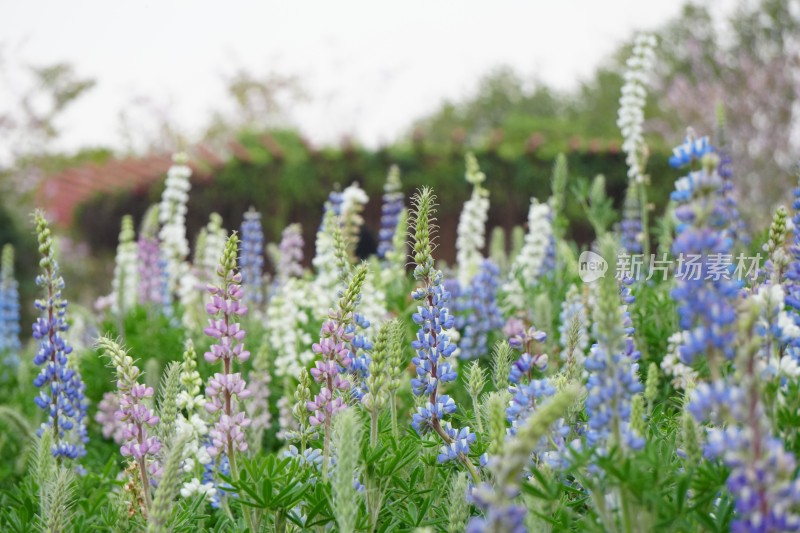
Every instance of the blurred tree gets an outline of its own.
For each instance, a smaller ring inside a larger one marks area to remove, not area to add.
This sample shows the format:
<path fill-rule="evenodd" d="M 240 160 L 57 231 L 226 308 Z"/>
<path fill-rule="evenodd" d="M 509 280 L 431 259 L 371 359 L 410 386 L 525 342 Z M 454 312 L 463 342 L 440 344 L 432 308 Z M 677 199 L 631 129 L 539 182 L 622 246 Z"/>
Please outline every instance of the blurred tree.
<path fill-rule="evenodd" d="M 416 122 L 413 126 L 414 131 L 423 134 L 426 140 L 436 144 L 446 144 L 454 141 L 474 144 L 486 140 L 494 130 L 501 129 L 520 117 L 536 117 L 544 119 L 556 118 L 564 107 L 563 97 L 539 81 L 527 83 L 511 67 L 503 66 L 495 69 L 479 80 L 478 87 L 473 96 L 460 103 L 445 101 L 437 112 Z"/>
<path fill-rule="evenodd" d="M 233 110 L 218 110 L 214 112 L 204 135 L 204 140 L 213 144 L 230 140 L 240 131 L 261 131 L 272 129 L 286 128 L 291 122 L 288 110 L 308 97 L 299 79 L 295 76 L 270 72 L 265 75 L 259 76 L 240 68 L 236 73 L 225 79 L 227 91 L 234 105 Z"/>
<path fill-rule="evenodd" d="M 661 33 L 661 63 L 658 75 L 658 93 L 662 95 L 662 106 L 671 112 L 663 114 L 656 127 L 676 144 L 683 135 L 686 126 L 693 126 L 701 135 L 715 132 L 715 106 L 721 103 L 726 119 L 726 149 L 733 159 L 736 180 L 751 207 L 767 207 L 778 201 L 790 188 L 791 167 L 800 156 L 800 4 L 796 0 L 761 0 L 742 3 L 721 29 L 716 29 L 708 5 L 687 4 L 680 17 L 667 25 Z M 745 211 L 768 218 L 770 209 L 751 209 Z"/>

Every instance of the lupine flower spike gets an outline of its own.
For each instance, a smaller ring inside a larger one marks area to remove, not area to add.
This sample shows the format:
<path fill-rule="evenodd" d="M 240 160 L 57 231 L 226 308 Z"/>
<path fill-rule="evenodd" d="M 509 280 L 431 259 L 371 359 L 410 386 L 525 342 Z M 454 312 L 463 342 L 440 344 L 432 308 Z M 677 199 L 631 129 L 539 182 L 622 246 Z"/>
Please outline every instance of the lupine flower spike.
<path fill-rule="evenodd" d="M 18 288 L 18 284 L 14 276 L 14 247 L 10 244 L 5 244 L 2 249 L 2 259 L 0 259 L 0 356 L 4 357 L 3 362 L 8 368 L 15 369 L 19 363 L 19 352 L 21 345 L 19 336 L 20 332 L 20 308 Z"/>
<path fill-rule="evenodd" d="M 222 362 L 222 372 L 217 372 L 208 381 L 205 389 L 207 401 L 205 408 L 211 414 L 214 424 L 210 432 L 211 444 L 208 448 L 209 455 L 218 459 L 223 453 L 229 462 L 232 478 L 239 479 L 236 455 L 248 449 L 245 431 L 251 422 L 240 403 L 251 395 L 240 372 L 234 372 L 234 363 L 245 363 L 251 356 L 242 343 L 246 333 L 238 321 L 247 313 L 247 306 L 243 303 L 242 274 L 236 271 L 239 239 L 235 232 L 228 238 L 217 269 L 218 283 L 208 288 L 211 297 L 205 308 L 210 316 L 209 323 L 203 332 L 216 341 L 203 356 L 208 363 Z M 250 513 L 246 512 L 245 517 L 251 521 Z"/>
<path fill-rule="evenodd" d="M 135 235 L 133 220 L 130 215 L 125 215 L 122 219 L 122 224 L 117 251 L 112 289 L 113 297 L 111 303 L 111 310 L 117 316 L 123 316 L 137 304 L 137 291 L 139 283 L 137 265 L 137 247 L 134 241 Z"/>
<path fill-rule="evenodd" d="M 37 276 L 36 284 L 43 289 L 43 298 L 35 300 L 35 307 L 42 314 L 33 325 L 33 336 L 38 342 L 39 348 L 33 363 L 42 367 L 33 384 L 41 390 L 33 401 L 45 412 L 46 419 L 38 433 L 39 437 L 45 429 L 52 429 L 53 434 L 52 455 L 57 458 L 76 459 L 85 455 L 85 444 L 88 440 L 86 432 L 86 419 L 87 401 L 85 397 L 85 386 L 77 369 L 71 359 L 72 347 L 66 342 L 64 335 L 69 326 L 66 320 L 67 302 L 63 297 L 64 281 L 60 274 L 50 230 L 47 222 L 41 212 L 36 212 L 34 216 L 41 259 L 39 263 L 42 273 Z"/>
<path fill-rule="evenodd" d="M 443 420 L 444 416 L 453 414 L 456 410 L 456 403 L 448 396 L 439 394 L 439 385 L 455 381 L 457 376 L 447 359 L 457 350 L 445 331 L 453 326 L 454 320 L 446 305 L 450 295 L 443 287 L 442 272 L 433 266 L 432 250 L 434 229 L 435 198 L 430 188 L 422 188 L 414 198 L 415 211 L 413 222 L 413 257 L 415 264 L 414 277 L 422 285 L 412 292 L 412 298 L 418 302 L 417 312 L 411 317 L 419 327 L 416 339 L 411 343 L 417 355 L 412 360 L 416 368 L 416 377 L 411 380 L 413 393 L 418 396 L 423 395 L 428 396 L 428 402 L 414 414 L 412 426 L 421 436 L 433 430 L 445 442 L 437 459 L 442 462 L 458 459 L 469 471 L 475 483 L 480 478 L 469 456 L 469 445 L 475 442 L 476 436 L 467 427 L 457 430 Z"/>
<path fill-rule="evenodd" d="M 264 300 L 263 288 L 264 240 L 260 213 L 252 207 L 244 215 L 244 220 L 241 225 L 241 249 L 239 259 L 239 266 L 242 277 L 242 282 L 245 293 L 245 300 L 252 305 L 258 306 L 262 304 Z"/>
<path fill-rule="evenodd" d="M 390 168 L 384 188 L 381 221 L 381 225 L 379 233 L 379 243 L 377 253 L 379 258 L 384 259 L 387 253 L 393 249 L 393 243 L 396 230 L 400 216 L 404 209 L 404 196 L 401 190 L 400 172 L 398 166 L 394 165 Z"/>
<path fill-rule="evenodd" d="M 328 314 L 328 319 L 323 323 L 320 334 L 320 342 L 313 345 L 312 349 L 321 359 L 316 362 L 311 374 L 314 380 L 322 386 L 314 400 L 307 403 L 307 408 L 311 413 L 310 422 L 311 426 L 324 426 L 323 464 L 322 465 L 323 477 L 327 476 L 330 451 L 331 418 L 347 406 L 341 394 L 350 389 L 350 383 L 343 372 L 350 366 L 350 351 L 347 344 L 353 340 L 354 335 L 348 326 L 354 323 L 355 310 L 360 298 L 360 293 L 368 272 L 367 264 L 363 263 L 356 269 L 340 299 L 336 310 L 331 309 Z"/>
<path fill-rule="evenodd" d="M 471 196 L 465 203 L 460 216 L 457 229 L 456 250 L 456 264 L 458 268 L 458 281 L 461 287 L 467 287 L 479 270 L 483 258 L 482 251 L 485 246 L 486 221 L 488 217 L 489 203 L 489 191 L 482 186 L 486 178 L 485 174 L 481 172 L 476 157 L 471 153 L 467 153 L 465 157 L 466 169 L 466 179 L 473 187 Z"/>
<path fill-rule="evenodd" d="M 157 458 L 162 446 L 161 442 L 154 434 L 150 434 L 159 422 L 159 417 L 152 412 L 149 406 L 154 393 L 153 389 L 139 382 L 140 372 L 133 359 L 126 350 L 109 337 L 100 337 L 97 342 L 99 347 L 109 359 L 110 365 L 116 370 L 119 407 L 116 416 L 123 424 L 121 454 L 125 457 L 130 457 L 136 464 L 141 483 L 140 488 L 143 494 L 143 516 L 148 516 L 151 499 L 151 487 L 160 476 L 161 466 Z"/>

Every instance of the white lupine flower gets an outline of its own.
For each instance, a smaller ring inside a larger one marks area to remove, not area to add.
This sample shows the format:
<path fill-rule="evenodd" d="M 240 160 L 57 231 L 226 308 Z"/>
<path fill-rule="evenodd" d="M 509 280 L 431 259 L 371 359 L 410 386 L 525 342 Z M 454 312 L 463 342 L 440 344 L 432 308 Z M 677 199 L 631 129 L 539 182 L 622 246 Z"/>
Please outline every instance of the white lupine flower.
<path fill-rule="evenodd" d="M 483 258 L 481 251 L 485 246 L 486 221 L 488 217 L 489 204 L 489 193 L 481 184 L 485 179 L 485 175 L 480 170 L 474 154 L 468 153 L 466 157 L 466 180 L 473 185 L 472 195 L 464 204 L 457 229 L 456 248 L 457 252 L 456 263 L 458 270 L 458 280 L 462 287 L 467 287 L 478 272 Z"/>
<path fill-rule="evenodd" d="M 197 494 L 201 494 L 205 496 L 207 500 L 211 500 L 216 494 L 217 490 L 211 482 L 201 483 L 198 478 L 193 478 L 191 481 L 184 483 L 180 491 L 181 496 L 184 498 L 190 498 Z"/>
<path fill-rule="evenodd" d="M 355 182 L 342 191 L 341 216 L 340 221 L 343 233 L 347 240 L 347 246 L 351 259 L 355 259 L 355 250 L 358 244 L 361 232 L 361 228 L 364 222 L 362 215 L 364 205 L 368 202 L 368 196 L 362 188 Z"/>
<path fill-rule="evenodd" d="M 370 267 L 370 273 L 366 278 L 362 287 L 361 296 L 361 300 L 358 306 L 358 313 L 364 316 L 371 323 L 371 327 L 375 332 L 383 322 L 387 320 L 388 312 L 385 305 L 386 301 L 386 297 L 385 292 L 376 282 L 380 272 L 380 267 L 377 262 L 373 262 Z"/>
<path fill-rule="evenodd" d="M 278 288 L 269 305 L 266 318 L 268 342 L 271 349 L 276 355 L 274 366 L 276 376 L 281 377 L 289 376 L 295 378 L 299 375 L 300 369 L 304 367 L 314 359 L 314 355 L 310 348 L 312 341 L 311 335 L 305 331 L 306 326 L 309 321 L 309 307 L 301 307 L 301 304 L 308 304 L 313 294 L 318 291 L 303 279 L 289 278 L 286 283 Z"/>
<path fill-rule="evenodd" d="M 777 377 L 781 378 L 783 377 L 795 379 L 800 375 L 800 367 L 793 356 L 786 354 L 781 357 L 779 361 L 771 360 L 768 362 L 762 359 L 757 361 L 757 369 L 760 374 L 766 377 L 773 378 Z"/>
<path fill-rule="evenodd" d="M 341 214 L 342 212 L 343 217 L 348 213 L 359 211 L 360 212 L 361 207 L 367 203 L 369 199 L 367 193 L 355 182 L 342 191 Z"/>
<path fill-rule="evenodd" d="M 332 211 L 326 211 L 321 227 L 316 236 L 315 249 L 315 256 L 312 260 L 312 264 L 316 270 L 317 275 L 314 282 L 317 288 L 315 292 L 321 302 L 322 311 L 318 316 L 324 316 L 333 304 L 339 279 L 333 236 L 334 224 L 339 224 L 338 219 Z"/>
<path fill-rule="evenodd" d="M 124 314 L 135 306 L 137 302 L 139 277 L 138 266 L 137 246 L 135 240 L 135 234 L 132 217 L 127 215 L 122 218 L 122 224 L 116 256 L 114 274 L 112 282 L 112 290 L 111 309 L 113 313 L 119 316 Z"/>
<path fill-rule="evenodd" d="M 202 281 L 209 282 L 213 281 L 216 277 L 216 271 L 228 237 L 228 231 L 222 226 L 223 222 L 222 217 L 216 213 L 211 213 L 209 221 L 206 227 L 206 235 L 201 265 L 195 265 L 200 268 L 204 277 Z"/>
<path fill-rule="evenodd" d="M 191 169 L 186 165 L 186 156 L 182 154 L 176 154 L 173 159 L 174 163 L 168 171 L 165 187 L 159 208 L 159 222 L 162 226 L 158 236 L 167 262 L 168 288 L 172 293 L 177 289 L 180 278 L 188 268 L 186 262 L 189 252 L 189 245 L 186 235 L 186 224 L 187 203 L 189 197 Z"/>
<path fill-rule="evenodd" d="M 522 248 L 512 264 L 509 281 L 504 285 L 507 297 L 506 304 L 509 308 L 518 309 L 524 308 L 524 293 L 528 287 L 535 285 L 542 272 L 552 234 L 551 214 L 549 205 L 545 203 L 539 203 L 536 198 L 532 198 L 528 216 L 528 232 L 525 236 L 524 243 Z"/>
<path fill-rule="evenodd" d="M 681 331 L 672 334 L 668 340 L 668 347 L 667 352 L 662 361 L 661 368 L 667 376 L 671 376 L 671 382 L 676 389 L 681 389 L 686 390 L 690 384 L 696 383 L 698 376 L 697 372 L 680 361 L 678 353 L 681 345 L 685 343 L 689 336 L 689 332 Z"/>
<path fill-rule="evenodd" d="M 778 341 L 782 344 L 786 344 L 800 336 L 800 329 L 785 310 L 785 294 L 783 286 L 779 284 L 766 284 L 760 286 L 756 294 L 751 297 L 753 303 L 759 307 L 760 313 L 758 324 L 765 330 L 767 335 L 776 335 Z M 764 354 L 771 361 L 773 354 Z"/>
<path fill-rule="evenodd" d="M 622 149 L 626 154 L 626 162 L 628 166 L 628 178 L 640 182 L 644 179 L 643 156 L 646 147 L 643 136 L 644 110 L 647 93 L 646 89 L 647 77 L 653 68 L 656 40 L 654 36 L 642 34 L 636 37 L 632 55 L 627 62 L 627 69 L 624 75 L 625 83 L 622 88 L 617 123 L 621 131 L 623 139 Z"/>

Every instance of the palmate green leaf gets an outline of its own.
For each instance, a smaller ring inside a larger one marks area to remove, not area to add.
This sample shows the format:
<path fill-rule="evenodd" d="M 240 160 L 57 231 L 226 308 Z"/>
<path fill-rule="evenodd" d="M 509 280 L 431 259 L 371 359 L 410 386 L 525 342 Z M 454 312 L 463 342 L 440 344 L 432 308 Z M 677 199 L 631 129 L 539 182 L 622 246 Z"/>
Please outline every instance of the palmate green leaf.
<path fill-rule="evenodd" d="M 324 525 L 333 521 L 334 517 L 330 507 L 331 495 L 330 484 L 326 482 L 317 481 L 312 491 L 306 493 L 306 519 L 304 523 L 298 519 L 292 521 L 299 526 L 305 528 L 309 528 Z"/>
<path fill-rule="evenodd" d="M 201 495 L 197 495 L 190 499 L 181 499 L 176 512 L 172 520 L 172 527 L 173 531 L 178 532 L 192 533 L 203 529 L 204 522 L 210 517 L 205 512 L 207 508 L 207 504 L 205 496 Z"/>

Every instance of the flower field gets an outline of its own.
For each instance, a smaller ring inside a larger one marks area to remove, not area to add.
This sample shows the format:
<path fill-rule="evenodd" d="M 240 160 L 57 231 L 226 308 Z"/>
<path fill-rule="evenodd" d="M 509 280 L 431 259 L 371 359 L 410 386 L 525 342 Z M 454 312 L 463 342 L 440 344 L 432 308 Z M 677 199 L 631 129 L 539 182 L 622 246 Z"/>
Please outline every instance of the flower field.
<path fill-rule="evenodd" d="M 438 228 L 435 213 L 449 191 L 407 190 L 399 167 L 389 167 L 382 199 L 370 199 L 357 183 L 331 191 L 320 213 L 313 260 L 305 261 L 302 228 L 289 224 L 276 244 L 264 242 L 263 221 L 271 215 L 250 209 L 241 220 L 225 220 L 214 212 L 199 235 L 186 235 L 192 172 L 185 154 L 175 154 L 161 198 L 137 224 L 130 215 L 122 219 L 112 282 L 91 312 L 67 302 L 71 282 L 61 275 L 58 239 L 42 210 L 31 217 L 39 252 L 39 272 L 15 272 L 14 248 L 4 245 L 0 275 L 0 425 L 0 531 L 276 531 L 621 532 L 676 531 L 800 531 L 800 485 L 796 461 L 800 440 L 800 187 L 791 208 L 777 207 L 769 228 L 748 228 L 739 214 L 732 177 L 737 170 L 720 137 L 687 130 L 669 161 L 675 186 L 664 214 L 650 210 L 649 150 L 642 135 L 647 76 L 653 60 L 654 39 L 639 37 L 628 63 L 618 119 L 628 171 L 628 188 L 621 213 L 615 213 L 601 175 L 586 188 L 573 187 L 565 157 L 554 162 L 549 198 L 531 198 L 527 220 L 512 234 L 487 226 L 491 181 L 472 154 L 465 156 L 463 187 L 471 189 L 456 228 Z M 356 251 L 370 200 L 382 203 L 377 253 L 364 258 Z M 565 204 L 573 194 L 595 233 L 588 245 L 568 239 Z M 36 308 L 32 341 L 21 343 L 20 306 Z M 40 294 L 34 302 L 20 301 L 17 282 L 24 276 L 34 278 Z M 455 239 L 456 263 L 448 266 L 437 259 L 437 243 Z"/>

